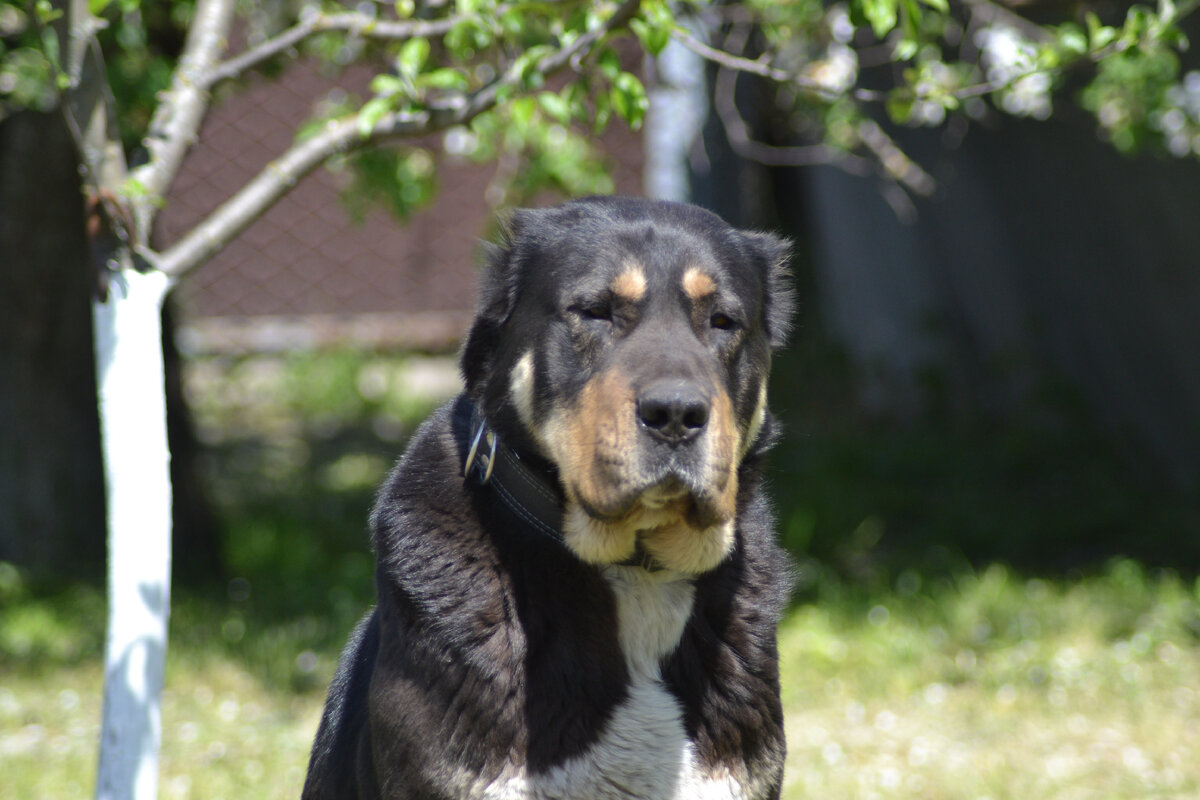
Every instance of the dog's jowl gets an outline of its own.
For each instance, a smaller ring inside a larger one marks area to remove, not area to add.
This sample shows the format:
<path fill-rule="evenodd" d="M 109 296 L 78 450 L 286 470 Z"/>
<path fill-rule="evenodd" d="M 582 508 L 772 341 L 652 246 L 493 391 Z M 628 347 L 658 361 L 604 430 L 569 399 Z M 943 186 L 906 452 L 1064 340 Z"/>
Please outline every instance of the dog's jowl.
<path fill-rule="evenodd" d="M 545 210 L 518 211 L 487 259 L 478 313 L 460 357 L 466 390 L 425 422 L 379 494 L 371 520 L 377 565 L 378 605 L 357 629 L 342 657 L 312 752 L 304 798 L 530 799 L 707 798 L 754 800 L 779 796 L 785 750 L 774 630 L 788 591 L 788 572 L 761 489 L 762 456 L 774 436 L 765 392 L 772 350 L 786 337 L 792 302 L 785 269 L 788 245 L 773 235 L 736 230 L 708 212 L 687 205 L 620 198 L 592 198 Z"/>

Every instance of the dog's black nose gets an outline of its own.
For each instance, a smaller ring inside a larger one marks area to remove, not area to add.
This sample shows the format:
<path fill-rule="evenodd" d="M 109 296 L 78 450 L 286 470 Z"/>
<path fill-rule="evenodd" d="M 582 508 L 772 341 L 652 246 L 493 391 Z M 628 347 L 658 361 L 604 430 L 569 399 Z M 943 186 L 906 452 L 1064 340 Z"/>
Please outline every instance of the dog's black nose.
<path fill-rule="evenodd" d="M 709 419 L 710 405 L 708 398 L 692 383 L 679 380 L 660 380 L 651 384 L 642 391 L 637 400 L 637 411 L 640 421 L 656 437 L 672 445 L 680 444 L 695 438 L 705 427 Z"/>

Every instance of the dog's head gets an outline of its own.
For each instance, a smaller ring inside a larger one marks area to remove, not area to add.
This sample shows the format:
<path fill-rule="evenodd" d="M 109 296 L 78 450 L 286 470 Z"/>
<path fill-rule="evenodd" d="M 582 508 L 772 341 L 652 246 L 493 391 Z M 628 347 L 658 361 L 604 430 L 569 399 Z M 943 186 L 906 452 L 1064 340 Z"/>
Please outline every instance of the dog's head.
<path fill-rule="evenodd" d="M 773 235 L 736 230 L 709 212 L 688 205 L 623 198 L 591 198 L 544 210 L 524 210 L 514 213 L 502 242 L 490 254 L 481 291 L 480 310 L 462 353 L 462 366 L 468 394 L 482 404 L 493 427 L 515 448 L 537 453 L 556 467 L 566 501 L 563 538 L 581 559 L 598 564 L 622 562 L 640 545 L 662 565 L 682 572 L 701 573 L 721 563 L 732 547 L 740 465 L 764 435 L 767 379 L 772 349 L 783 342 L 791 316 L 792 294 L 785 269 L 789 244 Z"/>

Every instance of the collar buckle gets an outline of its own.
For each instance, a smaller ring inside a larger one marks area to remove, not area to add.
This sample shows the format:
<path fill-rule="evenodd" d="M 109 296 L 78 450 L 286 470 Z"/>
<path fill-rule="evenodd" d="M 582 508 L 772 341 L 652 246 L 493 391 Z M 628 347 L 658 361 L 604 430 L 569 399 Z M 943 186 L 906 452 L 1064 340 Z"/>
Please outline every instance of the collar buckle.
<path fill-rule="evenodd" d="M 463 476 L 468 478 L 478 455 L 480 460 L 479 466 L 483 473 L 480 479 L 480 485 L 486 485 L 491 480 L 496 460 L 496 453 L 498 440 L 495 434 L 487 428 L 486 422 L 481 416 L 472 439 L 471 445 L 463 467 Z M 486 440 L 488 447 L 488 454 L 479 456 L 479 446 L 482 440 Z"/>

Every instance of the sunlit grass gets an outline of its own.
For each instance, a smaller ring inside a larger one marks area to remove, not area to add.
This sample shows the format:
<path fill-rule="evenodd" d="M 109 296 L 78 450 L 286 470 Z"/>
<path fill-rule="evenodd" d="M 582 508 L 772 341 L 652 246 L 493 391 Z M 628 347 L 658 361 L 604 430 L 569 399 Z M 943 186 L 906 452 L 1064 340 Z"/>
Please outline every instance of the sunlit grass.
<path fill-rule="evenodd" d="M 868 592 L 849 586 L 831 585 L 820 602 L 800 606 L 787 617 L 780 634 L 789 751 L 785 798 L 804 798 L 1081 798 L 1192 797 L 1200 793 L 1200 588 L 1168 572 L 1148 574 L 1133 562 L 1119 561 L 1097 576 L 1068 581 L 1025 579 L 999 565 L 926 584 L 916 574 L 904 573 L 893 588 Z M 185 601 L 174 623 L 164 702 L 160 797 L 169 798 L 295 798 L 302 783 L 309 748 L 343 632 L 318 633 L 309 622 L 263 625 L 251 615 L 232 643 L 223 632 L 241 594 L 224 604 Z M 48 637 L 75 642 L 74 649 L 56 651 L 26 637 L 24 658 L 5 649 L 0 675 L 0 799 L 66 798 L 90 795 L 94 778 L 102 677 L 90 603 L 100 598 L 77 592 L 62 602 L 9 601 L 0 620 L 0 642 L 19 641 L 31 607 L 54 611 L 57 622 Z M 207 643 L 196 631 L 212 631 Z"/>
<path fill-rule="evenodd" d="M 1200 795 L 1200 593 L 1172 574 L 1148 577 L 1132 562 L 1117 562 L 1103 576 L 1066 583 L 1019 579 L 1000 566 L 906 595 L 913 582 L 869 605 L 810 605 L 797 610 L 780 632 L 790 749 L 786 798 L 1084 798 L 1187 797 Z"/>

